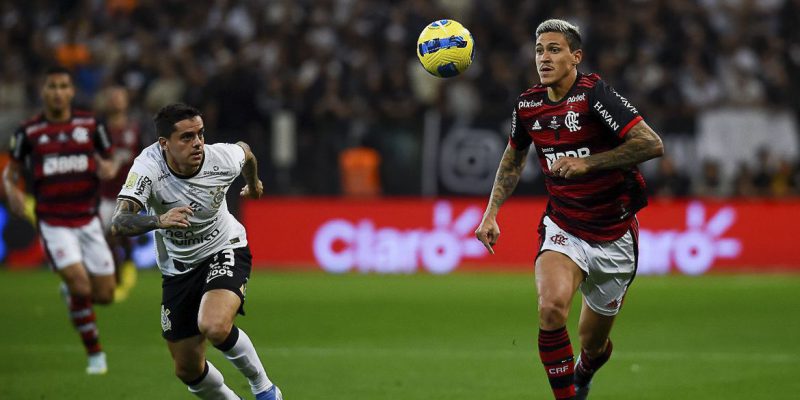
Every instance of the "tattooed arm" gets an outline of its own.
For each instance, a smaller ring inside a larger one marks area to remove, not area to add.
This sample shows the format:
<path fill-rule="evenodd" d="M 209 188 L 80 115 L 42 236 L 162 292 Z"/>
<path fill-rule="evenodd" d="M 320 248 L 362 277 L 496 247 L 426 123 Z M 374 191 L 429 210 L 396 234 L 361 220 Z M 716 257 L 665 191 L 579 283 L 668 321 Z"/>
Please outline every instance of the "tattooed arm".
<path fill-rule="evenodd" d="M 242 190 L 240 194 L 241 196 L 256 199 L 260 198 L 263 193 L 263 184 L 258 177 L 257 170 L 257 161 L 248 144 L 242 141 L 235 143 L 245 150 L 245 161 L 242 170 L 242 175 L 245 179 L 246 185 Z"/>
<path fill-rule="evenodd" d="M 125 199 L 118 199 L 116 207 L 111 223 L 111 234 L 115 236 L 135 236 L 155 229 L 170 228 L 186 228 L 190 226 L 188 218 L 193 213 L 190 207 L 186 206 L 177 207 L 170 209 L 167 213 L 160 215 L 142 215 L 138 214 L 141 209 L 140 205 L 133 201 Z"/>
<path fill-rule="evenodd" d="M 549 170 L 556 177 L 571 178 L 578 177 L 592 171 L 613 169 L 630 167 L 651 159 L 662 156 L 664 152 L 663 144 L 660 138 L 644 121 L 640 121 L 625 135 L 625 142 L 612 150 L 592 155 L 583 159 L 572 157 L 563 157 L 555 161 Z"/>
<path fill-rule="evenodd" d="M 481 223 L 475 232 L 476 236 L 484 245 L 491 254 L 495 254 L 492 246 L 496 245 L 500 232 L 496 219 L 500 207 L 516 188 L 527 158 L 528 149 L 522 150 L 518 150 L 508 145 L 504 153 L 496 174 L 489 201 Z"/>

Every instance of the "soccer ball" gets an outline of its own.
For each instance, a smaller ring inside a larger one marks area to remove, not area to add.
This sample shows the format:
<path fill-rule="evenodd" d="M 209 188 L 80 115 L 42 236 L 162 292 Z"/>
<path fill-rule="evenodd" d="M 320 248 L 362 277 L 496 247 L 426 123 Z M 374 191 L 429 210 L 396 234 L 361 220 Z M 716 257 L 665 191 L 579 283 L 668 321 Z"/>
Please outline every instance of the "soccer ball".
<path fill-rule="evenodd" d="M 472 63 L 474 55 L 474 42 L 471 33 L 459 23 L 453 20 L 441 19 L 434 22 L 425 27 L 418 38 L 417 47 L 417 55 L 423 67 L 434 76 L 447 78 L 452 77 L 464 72 Z"/>

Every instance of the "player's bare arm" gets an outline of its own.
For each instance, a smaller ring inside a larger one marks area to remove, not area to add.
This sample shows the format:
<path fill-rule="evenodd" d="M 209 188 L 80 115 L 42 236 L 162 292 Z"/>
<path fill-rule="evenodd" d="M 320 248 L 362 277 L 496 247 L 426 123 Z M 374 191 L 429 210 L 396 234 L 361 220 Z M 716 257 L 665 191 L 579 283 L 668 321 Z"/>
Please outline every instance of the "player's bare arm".
<path fill-rule="evenodd" d="M 522 150 L 517 150 L 509 144 L 504 153 L 497 171 L 495 181 L 491 193 L 490 200 L 480 225 L 475 232 L 476 236 L 484 245 L 491 254 L 494 254 L 493 248 L 499 237 L 500 231 L 496 219 L 500 207 L 513 192 L 518 183 L 527 159 L 528 149 Z"/>
<path fill-rule="evenodd" d="M 12 213 L 18 216 L 25 216 L 25 194 L 16 186 L 20 173 L 20 166 L 18 162 L 14 160 L 10 160 L 3 172 L 3 183 L 10 210 Z"/>
<path fill-rule="evenodd" d="M 624 143 L 609 151 L 595 154 L 585 158 L 563 157 L 555 161 L 549 170 L 555 176 L 569 179 L 579 177 L 589 172 L 597 170 L 604 170 L 630 167 L 651 159 L 662 156 L 664 151 L 661 139 L 644 121 L 640 121 L 626 134 Z"/>
<path fill-rule="evenodd" d="M 186 206 L 173 208 L 163 214 L 155 216 L 151 215 L 140 215 L 141 206 L 133 201 L 125 199 L 118 199 L 116 207 L 111 223 L 111 234 L 117 236 L 135 236 L 155 229 L 172 228 L 186 228 L 190 226 L 188 219 L 193 213 L 190 207 Z"/>
<path fill-rule="evenodd" d="M 257 170 L 257 161 L 248 144 L 240 141 L 235 144 L 239 145 L 245 152 L 245 161 L 242 170 L 242 174 L 245 180 L 246 185 L 239 194 L 243 197 L 248 197 L 253 199 L 257 199 L 261 197 L 263 193 L 263 184 L 258 177 Z"/>

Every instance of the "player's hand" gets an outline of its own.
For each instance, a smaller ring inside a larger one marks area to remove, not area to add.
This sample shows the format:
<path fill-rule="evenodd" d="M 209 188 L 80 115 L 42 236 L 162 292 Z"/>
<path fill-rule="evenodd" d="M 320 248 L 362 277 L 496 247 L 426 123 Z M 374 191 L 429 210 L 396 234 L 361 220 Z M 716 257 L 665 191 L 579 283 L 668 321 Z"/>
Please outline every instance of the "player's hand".
<path fill-rule="evenodd" d="M 7 198 L 9 210 L 15 215 L 23 218 L 26 216 L 25 211 L 25 194 L 21 191 L 15 188 L 7 193 Z"/>
<path fill-rule="evenodd" d="M 589 172 L 589 165 L 586 159 L 573 157 L 562 157 L 555 161 L 550 168 L 551 175 L 555 177 L 570 179 L 582 176 Z"/>
<path fill-rule="evenodd" d="M 242 197 L 247 197 L 252 199 L 256 199 L 260 198 L 263 194 L 263 184 L 261 180 L 257 180 L 256 183 L 255 188 L 251 188 L 251 186 L 247 185 L 241 190 L 240 195 Z"/>
<path fill-rule="evenodd" d="M 165 213 L 158 216 L 158 228 L 164 229 L 165 228 L 187 228 L 191 226 L 188 218 L 193 215 L 193 210 L 188 206 L 179 206 L 181 207 L 176 207 L 169 210 Z"/>
<path fill-rule="evenodd" d="M 95 153 L 94 157 L 95 157 L 97 167 L 96 169 L 98 178 L 104 181 L 113 179 L 116 175 L 119 169 L 119 165 L 116 161 L 112 160 L 107 160 L 101 157 Z"/>
<path fill-rule="evenodd" d="M 490 216 L 484 216 L 484 217 L 475 232 L 477 239 L 482 242 L 489 252 L 490 254 L 494 254 L 493 246 L 496 244 L 500 234 L 500 230 L 495 218 Z"/>

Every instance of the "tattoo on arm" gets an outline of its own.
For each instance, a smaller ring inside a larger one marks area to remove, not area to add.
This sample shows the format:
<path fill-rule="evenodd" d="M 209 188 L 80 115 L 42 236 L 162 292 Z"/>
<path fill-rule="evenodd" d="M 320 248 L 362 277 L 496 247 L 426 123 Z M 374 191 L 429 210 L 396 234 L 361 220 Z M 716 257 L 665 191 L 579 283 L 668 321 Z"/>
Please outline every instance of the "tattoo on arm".
<path fill-rule="evenodd" d="M 244 164 L 242 168 L 242 174 L 248 186 L 255 187 L 258 179 L 257 170 L 257 161 L 250 148 L 246 143 L 240 141 L 240 142 L 235 143 L 244 149 L 245 153 L 245 160 Z"/>
<path fill-rule="evenodd" d="M 603 170 L 630 167 L 651 159 L 663 155 L 663 144 L 660 138 L 644 121 L 640 121 L 632 128 L 625 137 L 625 142 L 612 150 L 596 154 L 589 157 L 586 160 L 591 170 Z"/>
<path fill-rule="evenodd" d="M 133 201 L 124 199 L 118 199 L 115 211 L 111 223 L 111 234 L 117 236 L 134 236 L 159 228 L 159 217 L 151 215 L 139 215 L 138 213 L 141 209 L 140 205 Z"/>
<path fill-rule="evenodd" d="M 495 180 L 492 189 L 489 204 L 486 211 L 495 214 L 496 214 L 500 207 L 516 188 L 527 159 L 528 149 L 522 150 L 518 150 L 508 145 L 504 153 L 497 171 Z"/>

